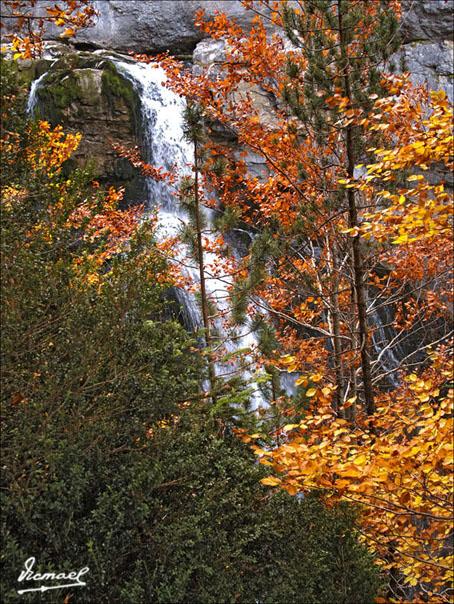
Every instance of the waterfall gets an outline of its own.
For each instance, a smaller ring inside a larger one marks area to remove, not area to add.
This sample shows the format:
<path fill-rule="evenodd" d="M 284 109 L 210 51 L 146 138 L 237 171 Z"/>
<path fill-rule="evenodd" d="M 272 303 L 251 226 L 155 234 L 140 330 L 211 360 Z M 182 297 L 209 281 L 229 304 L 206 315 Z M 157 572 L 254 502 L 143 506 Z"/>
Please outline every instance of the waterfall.
<path fill-rule="evenodd" d="M 41 85 L 46 76 L 49 71 L 45 71 L 41 76 L 32 82 L 30 89 L 29 96 L 27 104 L 26 112 L 28 116 L 33 116 L 35 108 L 39 107 L 38 106 L 38 102 L 37 91 Z"/>
<path fill-rule="evenodd" d="M 143 142 L 148 162 L 167 171 L 175 171 L 181 176 L 191 175 L 194 155 L 192 145 L 185 139 L 183 130 L 184 124 L 183 114 L 184 102 L 181 98 L 163 85 L 166 79 L 165 71 L 153 64 L 133 63 L 112 59 L 120 73 L 131 81 L 141 101 L 142 111 Z M 176 237 L 183 223 L 187 222 L 188 218 L 184 211 L 179 205 L 171 188 L 167 183 L 147 179 L 149 207 L 159 206 L 158 223 L 158 237 Z M 215 254 L 205 251 L 206 279 L 207 292 L 221 316 L 228 313 L 228 289 L 231 284 L 231 277 L 218 275 L 216 269 L 220 264 L 220 259 Z M 226 331 L 220 318 L 213 325 L 216 331 L 221 334 L 226 352 L 232 354 L 241 349 L 254 349 L 257 345 L 257 340 L 247 324 L 234 333 Z M 201 315 L 193 295 L 178 288 L 177 295 L 191 326 L 201 326 Z M 193 260 L 189 260 L 183 253 L 177 259 L 185 265 L 183 271 L 195 283 L 199 283 L 199 268 Z M 251 395 L 251 407 L 256 407 L 265 404 L 265 399 L 259 388 L 255 387 Z M 221 376 L 226 370 L 225 365 L 218 364 L 216 373 Z M 213 218 L 213 211 L 209 209 L 204 211 L 208 219 Z M 203 235 L 213 244 L 214 238 L 209 232 Z M 242 370 L 243 376 L 247 379 L 251 377 L 251 372 Z M 231 372 L 239 368 L 235 365 L 230 367 Z"/>
<path fill-rule="evenodd" d="M 174 172 L 181 177 L 192 175 L 193 147 L 184 137 L 183 100 L 163 85 L 166 79 L 165 71 L 153 64 L 144 64 L 108 55 L 102 50 L 103 55 L 115 64 L 119 72 L 133 84 L 141 103 L 143 145 L 147 162 L 168 172 Z M 171 186 L 165 182 L 157 182 L 149 177 L 146 183 L 149 208 L 159 207 L 158 222 L 158 237 L 164 239 L 178 236 L 182 224 L 188 221 L 188 217 L 179 204 Z M 399 353 L 399 342 L 394 343 L 395 348 L 387 346 L 387 317 L 382 317 L 384 310 L 376 310 L 372 301 L 368 299 L 370 312 L 373 318 L 372 343 L 377 356 L 376 363 L 387 375 L 392 385 L 398 386 Z M 228 296 L 232 278 L 217 274 L 216 269 L 220 264 L 220 259 L 210 252 L 205 252 L 207 291 L 221 315 L 229 312 Z M 248 324 L 233 330 L 226 330 L 220 319 L 212 325 L 225 341 L 226 352 L 232 354 L 241 349 L 256 349 L 258 340 Z M 182 308 L 182 314 L 188 328 L 195 329 L 202 326 L 201 314 L 193 294 L 181 288 L 177 288 L 175 293 Z M 183 249 L 175 260 L 184 264 L 183 271 L 196 285 L 199 281 L 199 269 L 195 261 L 187 259 Z M 31 116 L 38 105 L 37 91 L 44 83 L 47 71 L 32 83 L 26 112 Z M 290 395 L 296 392 L 294 382 L 297 376 L 283 372 L 280 377 L 283 389 Z M 251 398 L 252 407 L 265 406 L 267 402 L 259 386 L 255 385 Z M 221 376 L 229 365 L 218 363 L 217 374 Z M 242 370 L 244 376 L 247 380 L 252 377 L 251 372 Z M 213 218 L 213 210 L 205 210 L 209 219 Z M 213 236 L 207 233 L 206 238 L 213 243 Z M 233 365 L 229 371 L 237 371 L 239 366 Z"/>
<path fill-rule="evenodd" d="M 395 352 L 399 347 L 399 342 L 393 342 L 392 338 L 388 337 L 385 326 L 393 324 L 393 316 L 389 309 L 385 306 L 379 310 L 374 306 L 379 305 L 380 299 L 370 299 L 370 292 L 366 292 L 368 307 L 368 311 L 371 317 L 371 338 L 373 347 L 377 356 L 373 365 L 379 367 L 381 373 L 385 374 L 388 381 L 392 386 L 397 388 L 400 383 L 398 376 L 398 371 L 401 365 L 400 361 Z M 373 368 L 375 374 L 377 370 Z"/>

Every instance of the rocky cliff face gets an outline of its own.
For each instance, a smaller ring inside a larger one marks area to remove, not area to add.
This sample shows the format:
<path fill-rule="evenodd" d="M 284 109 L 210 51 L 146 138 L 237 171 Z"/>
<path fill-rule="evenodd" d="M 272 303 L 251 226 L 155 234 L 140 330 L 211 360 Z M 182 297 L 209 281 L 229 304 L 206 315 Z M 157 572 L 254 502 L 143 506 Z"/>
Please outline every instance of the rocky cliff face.
<path fill-rule="evenodd" d="M 104 49 L 119 51 L 156 54 L 167 50 L 173 53 L 191 54 L 198 42 L 205 36 L 194 26 L 194 13 L 203 9 L 207 17 L 212 17 L 216 11 L 224 12 L 231 18 L 235 18 L 240 25 L 247 29 L 250 25 L 254 14 L 244 10 L 240 0 L 95 0 L 91 3 L 100 13 L 95 27 L 79 32 L 75 44 L 81 48 Z M 44 38 L 50 40 L 60 40 L 61 28 L 49 27 Z M 37 0 L 35 10 L 36 14 L 45 14 L 45 7 L 50 5 L 48 0 Z"/>
<path fill-rule="evenodd" d="M 401 31 L 403 41 L 402 56 L 405 62 L 405 69 L 411 73 L 413 83 L 427 83 L 428 88 L 445 90 L 451 102 L 454 102 L 454 59 L 453 55 L 454 43 L 454 0 L 402 0 L 402 10 Z M 197 65 L 206 66 L 220 59 L 222 55 L 223 41 L 207 39 L 199 41 L 193 53 L 193 59 L 197 71 Z"/>
<path fill-rule="evenodd" d="M 83 136 L 80 145 L 71 158 L 71 167 L 86 167 L 89 160 L 96 178 L 102 186 L 121 185 L 126 187 L 125 200 L 144 201 L 144 193 L 142 180 L 131 165 L 129 161 L 119 158 L 109 141 L 131 147 L 140 144 L 140 104 L 130 82 L 117 72 L 115 65 L 107 59 L 92 53 L 80 52 L 66 54 L 57 60 L 41 62 L 39 71 L 48 70 L 40 81 L 35 92 L 37 103 L 36 110 L 41 118 L 49 121 L 52 126 L 62 124 L 67 132 L 81 132 Z"/>
<path fill-rule="evenodd" d="M 433 42 L 427 41 L 416 42 L 404 44 L 402 52 L 405 62 L 406 69 L 411 73 L 411 78 L 414 83 L 426 83 L 429 88 L 435 90 L 444 89 L 451 103 L 454 103 L 453 60 L 454 45 L 452 40 L 445 40 Z"/>
<path fill-rule="evenodd" d="M 401 23 L 401 32 L 405 43 L 428 40 L 433 41 L 452 40 L 454 36 L 453 29 L 453 20 L 454 4 L 453 0 L 402 0 L 402 9 L 403 13 Z"/>
<path fill-rule="evenodd" d="M 412 81 L 420 83 L 426 82 L 431 89 L 445 89 L 452 104 L 454 100 L 453 86 L 454 59 L 453 55 L 454 25 L 453 21 L 454 13 L 454 0 L 402 0 L 403 15 L 401 22 L 401 32 L 404 44 L 402 53 L 405 59 L 406 68 L 412 75 Z"/>
<path fill-rule="evenodd" d="M 250 11 L 245 11 L 239 0 L 94 0 L 93 4 L 99 12 L 99 17 L 95 26 L 78 34 L 75 45 L 87 45 L 94 49 L 99 48 L 126 52 L 130 51 L 149 53 L 153 54 L 167 50 L 174 53 L 192 53 L 197 43 L 206 36 L 194 26 L 194 13 L 203 9 L 207 18 L 214 16 L 215 11 L 224 12 L 230 18 L 235 18 L 239 25 L 246 29 L 250 26 L 254 13 Z M 401 29 L 405 43 L 426 41 L 439 42 L 453 39 L 453 22 L 454 0 L 402 0 L 403 13 Z M 36 0 L 36 14 L 44 14 L 48 0 Z M 50 40 L 60 40 L 58 28 L 50 28 L 45 36 Z M 265 12 L 265 8 L 261 7 L 261 12 Z"/>
<path fill-rule="evenodd" d="M 96 27 L 78 33 L 77 39 L 65 45 L 60 43 L 54 53 L 62 58 L 46 64 L 52 66 L 38 91 L 42 116 L 54 123 L 61 122 L 68 131 L 81 131 L 84 139 L 73 159 L 77 165 L 84 165 L 89 157 L 93 158 L 99 181 L 110 184 L 127 183 L 127 197 L 133 198 L 142 195 L 141 182 L 127 162 L 118 158 L 108 141 L 108 136 L 120 144 L 136 145 L 140 142 L 140 109 L 130 83 L 117 73 L 113 64 L 99 55 L 94 49 L 104 49 L 120 52 L 128 51 L 152 53 L 167 51 L 191 55 L 196 73 L 199 66 L 212 64 L 222 56 L 223 41 L 204 39 L 204 34 L 194 26 L 194 13 L 202 8 L 208 18 L 218 10 L 236 19 L 241 26 L 248 29 L 254 14 L 244 10 L 239 0 L 98 0 L 93 2 L 100 13 Z M 427 82 L 430 88 L 443 88 L 453 102 L 453 28 L 454 0 L 402 0 L 403 13 L 401 27 L 404 43 L 402 54 L 415 82 Z M 257 95 L 265 119 L 272 119 L 272 107 L 263 96 Z M 260 172 L 261 166 L 251 157 L 251 172 Z M 59 39 L 59 32 L 50 29 L 46 34 L 48 39 Z M 48 0 L 37 0 L 37 11 L 41 10 Z M 47 67 L 40 62 L 38 74 Z"/>
<path fill-rule="evenodd" d="M 96 0 L 92 2 L 100 13 L 95 27 L 81 31 L 71 44 L 80 49 L 104 49 L 121 52 L 132 52 L 153 54 L 168 50 L 173 53 L 190 55 L 195 51 L 195 62 L 202 56 L 204 62 L 218 54 L 219 41 L 205 41 L 203 33 L 194 26 L 194 13 L 203 9 L 207 18 L 212 17 L 216 11 L 225 12 L 229 18 L 234 18 L 246 31 L 250 26 L 254 13 L 243 8 L 240 0 Z M 454 99 L 453 86 L 453 58 L 454 0 L 402 0 L 401 30 L 404 42 L 403 56 L 415 82 L 427 82 L 431 88 L 444 88 L 452 103 Z M 48 40 L 60 40 L 58 28 L 50 28 L 46 34 Z M 36 6 L 37 14 L 43 11 L 49 0 L 38 0 Z"/>
<path fill-rule="evenodd" d="M 454 100 L 453 85 L 454 62 L 453 51 L 454 29 L 454 0 L 402 0 L 403 13 L 401 23 L 401 32 L 403 40 L 403 54 L 406 64 L 406 68 L 412 75 L 412 81 L 420 83 L 427 82 L 429 88 L 445 90 L 452 104 Z"/>

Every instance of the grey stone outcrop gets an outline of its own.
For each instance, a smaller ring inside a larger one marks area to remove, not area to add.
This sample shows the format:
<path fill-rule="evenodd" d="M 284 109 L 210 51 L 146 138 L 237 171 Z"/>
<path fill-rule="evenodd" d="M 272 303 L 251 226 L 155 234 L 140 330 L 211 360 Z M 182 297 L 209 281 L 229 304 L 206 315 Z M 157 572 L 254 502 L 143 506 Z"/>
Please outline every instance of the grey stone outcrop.
<path fill-rule="evenodd" d="M 128 160 L 120 158 L 109 141 L 131 148 L 141 143 L 138 134 L 140 127 L 140 105 L 131 83 L 122 76 L 111 61 L 91 53 L 80 53 L 68 54 L 53 62 L 37 88 L 36 95 L 38 103 L 37 108 L 40 117 L 50 122 L 52 126 L 62 124 L 66 132 L 79 132 L 83 135 L 79 146 L 71 155 L 71 166 L 85 168 L 89 159 L 96 178 L 103 186 L 113 185 L 126 187 L 125 201 L 132 199 L 145 202 L 145 191 L 143 187 L 143 180 Z"/>
<path fill-rule="evenodd" d="M 91 47 L 124 52 L 147 53 L 153 54 L 167 51 L 184 54 L 192 53 L 197 43 L 207 36 L 194 25 L 194 14 L 203 9 L 207 17 L 213 17 L 216 11 L 224 12 L 231 18 L 235 18 L 238 24 L 246 29 L 250 27 L 254 13 L 245 10 L 239 0 L 94 0 L 93 5 L 100 13 L 95 26 L 79 32 L 74 40 L 76 44 L 85 44 Z M 45 34 L 46 40 L 59 40 L 62 29 L 50 25 Z M 35 14 L 45 14 L 45 7 L 50 5 L 48 0 L 37 0 Z M 2 14 L 7 12 L 3 6 Z"/>
<path fill-rule="evenodd" d="M 453 40 L 454 36 L 454 0 L 402 0 L 402 9 L 401 32 L 405 43 L 428 40 L 433 41 Z"/>
<path fill-rule="evenodd" d="M 451 103 L 454 103 L 453 56 L 454 44 L 452 40 L 443 40 L 445 41 L 433 42 L 429 41 L 406 44 L 403 47 L 402 52 L 405 62 L 406 69 L 410 72 L 412 83 L 427 84 L 428 88 L 434 90 L 444 89 Z"/>

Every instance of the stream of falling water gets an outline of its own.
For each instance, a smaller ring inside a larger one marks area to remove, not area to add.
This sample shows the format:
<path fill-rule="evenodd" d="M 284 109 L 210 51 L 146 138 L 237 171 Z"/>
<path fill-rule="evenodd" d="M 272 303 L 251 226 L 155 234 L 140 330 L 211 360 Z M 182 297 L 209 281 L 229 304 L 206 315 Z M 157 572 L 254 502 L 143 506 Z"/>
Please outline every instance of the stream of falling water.
<path fill-rule="evenodd" d="M 37 91 L 48 72 L 46 70 L 41 76 L 34 80 L 31 84 L 27 105 L 26 111 L 27 115 L 32 116 L 35 108 L 38 104 Z"/>
<path fill-rule="evenodd" d="M 181 177 L 192 174 L 193 152 L 192 146 L 185 138 L 183 113 L 185 101 L 164 86 L 166 77 L 164 71 L 152 64 L 131 63 L 114 59 L 117 69 L 131 81 L 141 101 L 142 113 L 143 139 L 146 150 L 148 162 L 167 171 L 177 171 Z M 147 179 L 149 207 L 159 206 L 158 223 L 158 237 L 177 237 L 183 223 L 188 222 L 188 217 L 179 205 L 171 187 L 166 183 Z M 220 276 L 208 267 L 218 267 L 221 260 L 212 253 L 205 251 L 204 255 L 206 267 L 206 286 L 210 299 L 215 303 L 218 313 L 222 316 L 228 313 L 228 289 L 232 280 L 227 276 Z M 234 332 L 226 332 L 222 321 L 218 320 L 213 323 L 216 330 L 225 342 L 224 346 L 227 352 L 234 354 L 237 350 L 256 347 L 257 341 L 248 324 Z M 201 316 L 194 295 L 180 289 L 177 293 L 191 324 L 201 326 Z M 196 263 L 183 254 L 179 258 L 184 264 L 184 271 L 194 283 L 199 283 L 199 269 Z M 251 407 L 255 408 L 265 404 L 264 394 L 255 385 L 251 397 Z M 218 375 L 238 370 L 235 365 L 228 368 L 219 363 L 216 368 Z M 251 372 L 243 369 L 243 377 L 247 379 L 251 378 Z M 212 210 L 205 209 L 208 220 L 212 219 Z M 208 232 L 204 235 L 212 242 L 214 237 Z"/>

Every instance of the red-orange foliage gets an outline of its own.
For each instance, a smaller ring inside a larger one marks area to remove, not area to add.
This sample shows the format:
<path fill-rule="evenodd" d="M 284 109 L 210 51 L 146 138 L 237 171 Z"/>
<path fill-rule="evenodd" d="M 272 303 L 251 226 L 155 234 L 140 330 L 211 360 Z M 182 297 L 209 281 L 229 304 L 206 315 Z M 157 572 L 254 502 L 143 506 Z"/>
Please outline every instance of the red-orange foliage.
<path fill-rule="evenodd" d="M 2 37 L 10 41 L 15 60 L 20 59 L 35 58 L 41 56 L 43 45 L 43 36 L 46 29 L 46 25 L 53 24 L 65 30 L 60 34 L 61 38 L 74 36 L 81 29 L 94 25 L 97 12 L 89 0 L 64 0 L 59 4 L 47 7 L 45 14 L 37 14 L 36 7 L 36 0 L 2 0 L 5 10 L 2 16 L 2 28 L 8 21 L 9 29 L 13 29 L 14 33 L 4 34 Z"/>
<path fill-rule="evenodd" d="M 358 502 L 362 507 L 362 532 L 390 575 L 389 599 L 403 602 L 408 589 L 415 588 L 414 601 L 450 601 L 451 571 L 449 540 L 452 535 L 452 359 L 449 346 L 449 322 L 452 318 L 450 259 L 452 252 L 452 199 L 440 184 L 428 185 L 418 173 L 408 176 L 408 184 L 401 184 L 406 169 L 429 170 L 437 161 L 452 165 L 452 111 L 443 93 L 429 95 L 420 88 L 412 88 L 404 78 L 382 76 L 382 99 L 373 94 L 362 106 L 353 103 L 344 86 L 345 67 L 333 66 L 334 92 L 313 91 L 326 108 L 326 134 L 321 141 L 309 124 L 288 111 L 284 98 L 304 98 L 305 59 L 296 47 L 287 51 L 280 35 L 268 34 L 257 16 L 249 34 L 220 14 L 207 23 L 199 12 L 196 23 L 211 37 L 225 40 L 225 56 L 216 69 L 212 67 L 196 78 L 170 57 L 163 57 L 159 63 L 166 69 L 171 87 L 181 95 L 200 101 L 210 119 L 234 133 L 247 152 L 259 153 L 266 165 L 262 177 L 248 176 L 245 159 L 225 149 L 212 149 L 214 162 L 222 157 L 227 171 L 212 179 L 219 192 L 221 208 L 231 208 L 254 233 L 268 236 L 261 279 L 256 278 L 257 259 L 252 251 L 242 262 L 237 279 L 258 306 L 271 313 L 281 348 L 262 361 L 283 370 L 301 372 L 297 383 L 309 408 L 302 419 L 277 431 L 279 446 L 256 446 L 256 453 L 278 474 L 264 482 L 285 488 L 292 494 L 312 488 L 324 489 L 328 497 Z M 364 283 L 372 299 L 367 299 L 369 330 L 366 341 L 358 337 L 357 280 L 351 258 L 352 245 L 360 246 Z M 373 32 L 375 12 L 381 3 L 368 2 L 364 22 L 358 22 L 352 43 L 344 49 L 352 62 L 360 53 L 362 41 Z M 383 355 L 399 341 L 416 343 L 393 371 L 393 385 L 382 367 Z M 374 405 L 365 405 L 359 358 L 367 345 L 371 362 Z M 348 148 L 356 139 L 363 141 L 368 173 L 356 179 Z M 324 25 L 333 46 L 345 44 L 339 38 L 339 29 L 324 23 L 316 9 L 312 21 L 313 32 Z M 374 307 L 387 309 L 389 316 L 388 337 L 370 320 Z M 300 67 L 301 79 L 289 81 L 284 69 L 289 56 Z M 272 11 L 267 14 L 278 25 L 281 21 L 283 3 L 263 2 Z M 258 97 L 276 100 L 273 111 L 257 101 Z M 283 423 L 290 421 L 296 410 L 283 407 Z M 341 199 L 354 200 L 356 215 L 352 221 L 351 208 Z"/>
<path fill-rule="evenodd" d="M 117 207 L 123 196 L 123 190 L 112 187 L 105 193 L 101 193 L 97 190 L 99 186 L 94 180 L 92 190 L 88 189 L 84 199 L 74 198 L 72 192 L 73 185 L 71 177 L 64 179 L 60 178 L 62 167 L 77 147 L 81 139 L 81 134 L 65 134 L 61 126 L 52 129 L 46 121 L 39 121 L 37 128 L 30 124 L 25 135 L 25 139 L 9 137 L 1 142 L 2 151 L 13 163 L 21 157 L 27 166 L 27 172 L 35 187 L 39 187 L 40 195 L 46 198 L 46 219 L 30 227 L 33 232 L 40 231 L 41 238 L 51 246 L 55 231 L 62 227 L 74 233 L 75 238 L 89 243 L 83 254 L 73 254 L 73 260 L 75 269 L 82 283 L 101 286 L 111 278 L 108 262 L 117 254 L 127 252 L 131 239 L 136 236 L 142 226 L 143 231 L 146 227 L 151 232 L 156 224 L 156 215 L 148 215 L 145 219 L 143 206 L 136 206 L 123 211 Z M 8 185 L 2 188 L 2 197 L 5 211 L 18 204 L 31 193 L 25 188 Z M 167 255 L 165 242 L 142 250 L 141 254 L 137 253 L 137 262 L 145 261 L 149 254 Z M 170 271 L 160 274 L 154 274 L 157 283 L 167 285 L 179 275 Z M 33 233 L 29 230 L 26 234 L 26 238 L 33 237 Z"/>

